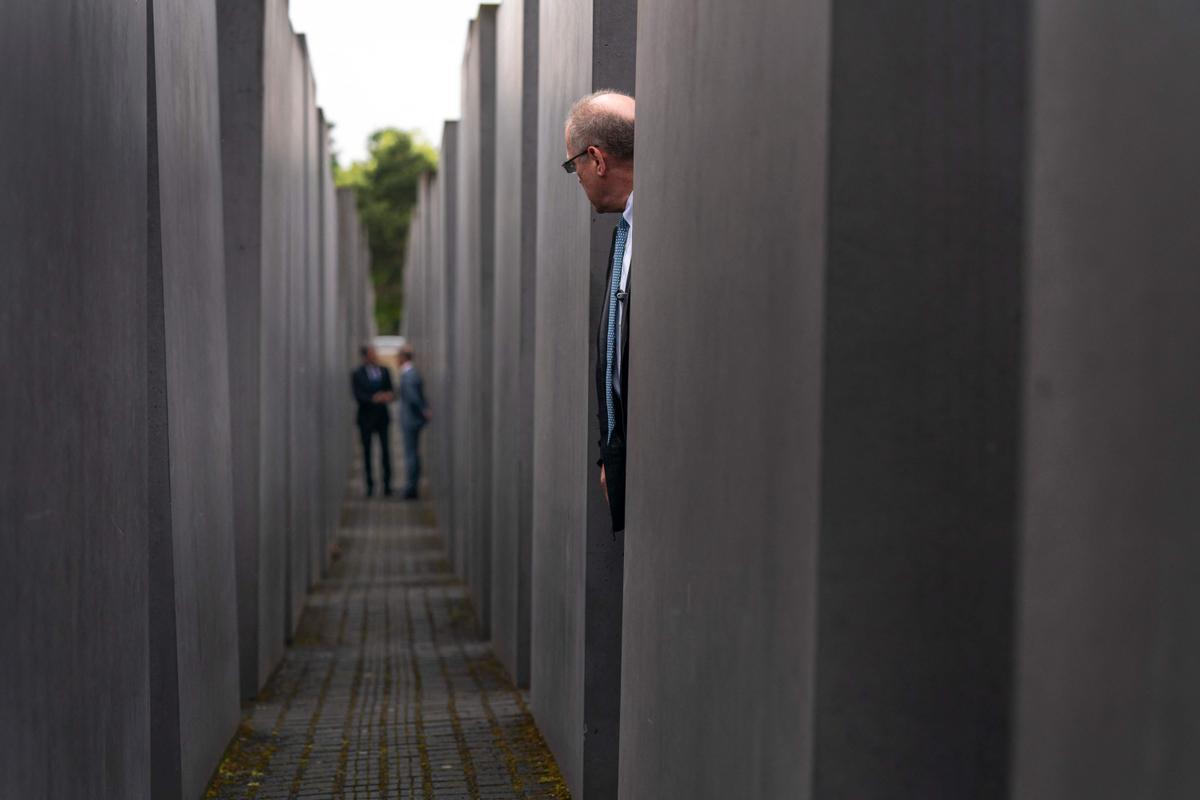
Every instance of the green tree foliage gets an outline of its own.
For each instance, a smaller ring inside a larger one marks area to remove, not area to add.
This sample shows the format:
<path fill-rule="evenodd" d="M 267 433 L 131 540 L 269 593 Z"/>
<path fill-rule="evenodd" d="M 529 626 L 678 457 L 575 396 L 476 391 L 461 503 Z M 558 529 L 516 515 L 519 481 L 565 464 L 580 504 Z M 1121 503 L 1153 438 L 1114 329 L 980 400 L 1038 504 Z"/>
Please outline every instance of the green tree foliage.
<path fill-rule="evenodd" d="M 374 132 L 369 139 L 367 160 L 342 168 L 334 162 L 337 186 L 355 189 L 358 208 L 368 232 L 372 264 L 372 277 L 376 293 L 376 317 L 380 333 L 399 333 L 403 312 L 403 275 L 410 220 L 417 198 L 418 183 L 421 173 L 437 169 L 437 152 L 418 133 L 389 128 Z"/>

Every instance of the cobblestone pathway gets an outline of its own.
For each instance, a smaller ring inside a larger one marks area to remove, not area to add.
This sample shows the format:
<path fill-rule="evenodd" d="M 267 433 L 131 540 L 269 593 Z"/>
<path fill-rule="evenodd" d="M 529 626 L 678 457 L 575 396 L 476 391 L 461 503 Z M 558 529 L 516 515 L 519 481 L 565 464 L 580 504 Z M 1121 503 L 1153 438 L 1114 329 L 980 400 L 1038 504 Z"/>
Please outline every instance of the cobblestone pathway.
<path fill-rule="evenodd" d="M 339 537 L 343 554 L 329 577 L 311 595 L 295 642 L 261 696 L 252 704 L 205 796 L 218 798 L 568 798 L 567 790 L 521 696 L 494 658 L 489 645 L 475 636 L 472 613 L 463 588 L 450 571 L 440 534 L 430 525 L 428 504 L 378 499 L 348 503 Z"/>

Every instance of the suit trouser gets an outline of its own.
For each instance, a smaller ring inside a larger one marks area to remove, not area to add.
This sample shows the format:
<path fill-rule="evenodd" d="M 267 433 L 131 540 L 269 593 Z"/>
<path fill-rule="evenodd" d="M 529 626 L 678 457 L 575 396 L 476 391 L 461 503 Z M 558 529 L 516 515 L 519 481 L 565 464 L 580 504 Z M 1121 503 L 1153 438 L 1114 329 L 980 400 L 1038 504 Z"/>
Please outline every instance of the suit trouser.
<path fill-rule="evenodd" d="M 385 489 L 390 489 L 392 484 L 392 467 L 390 454 L 389 431 L 389 425 L 385 424 L 381 426 L 360 426 L 360 435 L 362 444 L 366 485 L 369 491 L 374 487 L 372 449 L 372 438 L 376 435 L 380 438 L 383 485 Z"/>
<path fill-rule="evenodd" d="M 623 531 L 625 526 L 626 464 L 626 449 L 623 443 L 605 445 L 601 451 L 605 472 L 605 481 L 614 533 Z"/>
<path fill-rule="evenodd" d="M 403 427 L 406 475 L 405 495 L 413 496 L 417 494 L 421 470 L 421 465 L 419 449 L 419 436 L 421 431 L 419 427 L 412 428 Z"/>

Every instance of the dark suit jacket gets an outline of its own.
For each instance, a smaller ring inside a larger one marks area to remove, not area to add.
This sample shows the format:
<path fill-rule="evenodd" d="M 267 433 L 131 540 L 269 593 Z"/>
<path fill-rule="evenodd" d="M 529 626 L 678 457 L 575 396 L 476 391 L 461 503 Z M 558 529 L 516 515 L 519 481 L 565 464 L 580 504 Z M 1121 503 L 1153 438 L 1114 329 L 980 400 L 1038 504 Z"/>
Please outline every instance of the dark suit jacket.
<path fill-rule="evenodd" d="M 423 391 L 423 380 L 415 367 L 409 370 L 401 372 L 399 383 L 400 420 L 403 427 L 409 430 L 420 430 L 426 423 L 425 413 L 428 407 Z"/>
<path fill-rule="evenodd" d="M 386 427 L 390 422 L 390 414 L 387 404 L 373 402 L 372 397 L 376 392 L 385 391 L 389 392 L 394 391 L 390 371 L 384 366 L 379 367 L 380 375 L 378 380 L 372 381 L 365 363 L 352 372 L 352 389 L 358 405 L 357 422 L 358 426 L 372 429 Z"/>
<path fill-rule="evenodd" d="M 626 410 L 628 397 L 629 335 L 631 313 L 630 298 L 632 291 L 632 276 L 627 283 L 624 309 L 619 336 L 621 354 L 619 374 L 614 374 L 614 410 L 615 424 L 611 442 L 605 442 L 608 426 L 607 406 L 605 397 L 607 360 L 608 304 L 608 290 L 611 285 L 613 256 L 615 255 L 616 229 L 615 227 L 608 260 L 609 267 L 605 281 L 605 299 L 601 311 L 601 317 L 596 339 L 597 353 L 595 380 L 600 441 L 599 446 L 601 457 L 600 463 L 604 463 L 606 450 L 619 447 L 623 450 L 626 440 Z"/>
<path fill-rule="evenodd" d="M 608 294 L 612 278 L 612 267 L 617 232 L 615 227 L 608 260 L 609 266 L 605 283 L 605 296 L 597 337 L 596 385 L 599 432 L 599 462 L 605 469 L 608 495 L 614 533 L 624 529 L 625 485 L 625 457 L 627 436 L 626 413 L 628 398 L 629 338 L 631 311 L 632 276 L 628 279 L 624 299 L 617 302 L 624 306 L 618 338 L 621 355 L 619 369 L 614 376 L 614 417 L 615 423 L 611 440 L 607 440 L 608 416 L 605 394 L 607 362 Z"/>

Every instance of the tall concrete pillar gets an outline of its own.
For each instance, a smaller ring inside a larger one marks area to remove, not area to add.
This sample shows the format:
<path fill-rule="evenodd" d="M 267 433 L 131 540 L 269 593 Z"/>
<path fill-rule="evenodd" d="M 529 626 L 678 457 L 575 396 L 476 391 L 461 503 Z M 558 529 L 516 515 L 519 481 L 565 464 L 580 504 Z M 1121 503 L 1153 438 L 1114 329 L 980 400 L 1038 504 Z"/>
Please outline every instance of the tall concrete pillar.
<path fill-rule="evenodd" d="M 814 797 L 887 798 L 969 797 L 985 800 L 1005 796 L 1009 753 L 1014 575 L 1025 116 L 1026 13 L 1024 4 L 976 0 L 964 3 L 924 2 L 902 8 L 855 2 L 837 4 L 832 16 L 820 540 L 818 569 Z"/>
<path fill-rule="evenodd" d="M 0 395 L 0 563 L 0 631 L 5 653 L 0 663 L 0 797 L 150 797 L 150 730 L 147 475 L 147 11 L 143 3 L 24 0 L 0 4 L 0 182 L 0 306 L 0 359 L 7 385 Z"/>
<path fill-rule="evenodd" d="M 575 99 L 602 87 L 633 92 L 637 11 L 636 0 L 568 0 L 539 4 L 537 244 L 533 460 L 533 530 L 530 682 L 534 712 L 575 797 L 606 798 L 615 795 L 619 714 L 623 535 L 613 536 L 609 512 L 599 485 L 594 387 L 595 334 L 599 321 L 609 249 L 617 215 L 594 215 L 575 179 L 557 167 L 564 158 L 564 119 Z"/>
<path fill-rule="evenodd" d="M 335 535 L 344 497 L 344 483 L 348 469 L 347 455 L 353 414 L 345 376 L 352 367 L 338 336 L 338 283 L 337 254 L 338 244 L 336 190 L 331 165 L 331 128 L 322 109 L 319 113 L 319 175 L 318 194 L 319 238 L 318 303 L 320 311 L 320 348 L 318 388 L 319 397 L 320 469 L 318 490 L 323 501 L 318 540 L 318 573 L 323 574 L 329 565 L 329 547 Z"/>
<path fill-rule="evenodd" d="M 809 798 L 810 792 L 819 518 L 830 17 L 826 4 L 775 0 L 738 4 L 703 0 L 666 0 L 640 8 L 634 250 L 631 283 L 629 449 L 620 756 L 620 797 Z"/>
<path fill-rule="evenodd" d="M 464 483 L 465 574 L 483 635 L 489 631 L 491 596 L 492 373 L 489 362 L 492 350 L 494 258 L 496 5 L 482 5 L 470 27 L 463 61 L 462 116 L 459 127 L 459 166 L 456 288 L 462 337 L 457 344 L 457 361 L 462 367 L 458 384 L 464 395 L 458 401 L 466 431 L 460 450 L 467 458 Z"/>
<path fill-rule="evenodd" d="M 378 333 L 378 323 L 374 313 L 376 300 L 371 268 L 369 233 L 364 222 L 359 221 L 359 262 L 358 267 L 360 294 L 363 298 L 361 319 L 362 333 L 362 339 L 366 340 L 373 339 Z"/>
<path fill-rule="evenodd" d="M 259 611 L 263 589 L 259 549 L 260 347 L 262 328 L 262 273 L 261 252 L 263 149 L 263 62 L 260 55 L 267 4 L 219 0 L 217 4 L 219 59 L 228 342 L 229 384 L 238 393 L 239 403 L 231 418 L 233 504 L 238 588 L 240 669 L 242 697 L 252 697 L 265 681 L 282 651 L 282 638 L 261 637 Z"/>
<path fill-rule="evenodd" d="M 403 297 L 402 334 L 409 345 L 414 347 L 419 344 L 425 332 L 423 327 L 424 298 L 420 296 L 422 276 L 425 266 L 422 260 L 423 230 L 425 225 L 423 201 L 427 191 L 428 173 L 423 173 L 418 177 L 415 195 L 416 201 L 410 214 L 403 273 Z"/>
<path fill-rule="evenodd" d="M 260 418 L 262 443 L 260 447 L 260 561 L 270 572 L 268 578 L 272 596 L 261 618 L 265 636 L 288 638 L 298 617 L 297 594 L 288 577 L 291 571 L 291 475 L 293 406 L 290 344 L 295 316 L 292 273 L 300 257 L 300 227 L 302 220 L 301 158 L 303 126 L 298 110 L 301 94 L 299 50 L 288 19 L 286 2 L 266 0 L 262 57 L 264 65 L 263 156 L 262 302 L 263 310 L 260 356 Z"/>
<path fill-rule="evenodd" d="M 286 69 L 280 80 L 281 117 L 287 127 L 280 132 L 288 159 L 281 181 L 288 192 L 282 199 L 283 244 L 281 265 L 286 315 L 284 346 L 285 358 L 275 378 L 287 387 L 284 402 L 286 425 L 285 445 L 286 515 L 285 540 L 287 575 L 285 634 L 290 641 L 298 626 L 308 589 L 308 535 L 307 449 L 311 431 L 308 424 L 306 386 L 306 355 L 308 328 L 308 311 L 306 302 L 308 241 L 307 222 L 308 139 L 309 127 L 307 103 L 310 78 L 302 40 L 293 32 L 289 20 L 287 24 L 287 43 L 281 42 L 281 53 Z"/>
<path fill-rule="evenodd" d="M 20 189 L 5 196 L 0 236 L 7 259 L 2 362 L 18 381 L 5 397 L 0 435 L 7 460 L 0 467 L 5 541 L 12 544 L 1 589 L 9 614 L 3 630 L 11 655 L 4 660 L 1 793 L 5 796 L 198 796 L 238 717 L 237 651 L 217 77 L 215 9 L 158 0 L 149 5 L 110 4 L 103 10 L 18 4 L 2 11 L 3 108 L 20 116 L 2 121 L 21 162 L 0 162 L 5 183 Z M 62 755 L 60 768 L 45 769 L 47 752 Z M 80 141 L 88 142 L 86 156 L 71 155 Z"/>
<path fill-rule="evenodd" d="M 339 188 L 336 192 L 338 223 L 338 261 L 340 290 L 345 309 L 343 319 L 343 339 L 346 357 L 356 365 L 358 361 L 358 348 L 363 344 L 363 333 L 362 308 L 364 295 L 361 277 L 359 273 L 361 241 L 356 197 L 353 188 Z M 351 373 L 349 369 L 342 377 L 345 391 L 349 394 Z"/>
<path fill-rule="evenodd" d="M 295 264 L 301 280 L 300 307 L 303 315 L 302 334 L 296 345 L 298 355 L 297 396 L 300 411 L 299 428 L 303 432 L 297 441 L 299 447 L 297 524 L 298 545 L 304 551 L 303 572 L 298 578 L 305 593 L 319 580 L 321 559 L 320 524 L 323 510 L 319 480 L 319 399 L 321 388 L 318 371 L 320 343 L 319 277 L 320 263 L 320 173 L 325 167 L 321 158 L 321 135 L 316 96 L 316 84 L 306 36 L 302 34 L 297 37 L 302 55 L 304 90 L 302 110 L 303 150 L 300 164 L 303 171 L 303 220 L 301 230 L 303 257 Z"/>
<path fill-rule="evenodd" d="M 763 0 L 734 8 L 716 2 L 655 4 L 642 19 L 635 250 L 631 358 L 629 504 L 621 792 L 623 796 L 720 797 L 747 791 L 760 796 L 885 798 L 1004 797 L 1007 785 L 1014 564 L 1023 177 L 1025 18 L 1020 4 L 932 2 L 890 10 L 871 3 L 801 4 Z"/>
<path fill-rule="evenodd" d="M 536 268 L 538 0 L 510 0 L 498 12 L 496 114 L 496 244 L 493 355 L 494 416 L 492 506 L 492 639 L 498 657 L 519 685 L 528 686 L 529 670 L 530 571 L 532 539 L 532 465 L 534 337 Z"/>
<path fill-rule="evenodd" d="M 428 428 L 424 440 L 425 451 L 428 455 L 426 475 L 431 488 L 437 522 L 445 537 L 449 560 L 453 558 L 449 551 L 452 528 L 446 515 L 447 496 L 450 486 L 445 480 L 446 465 L 445 438 L 450 419 L 445 390 L 445 289 L 446 285 L 442 259 L 442 235 L 441 203 L 443 176 L 438 172 L 430 174 L 425 203 L 426 224 L 424 261 L 427 278 L 427 296 L 428 332 L 421 359 L 427 392 L 437 418 L 435 427 Z"/>
<path fill-rule="evenodd" d="M 199 797 L 237 726 L 239 715 L 238 639 L 231 469 L 230 403 L 227 341 L 216 6 L 177 0 L 153 0 L 148 6 L 153 38 L 149 52 L 150 81 L 148 318 L 149 440 L 151 745 L 153 797 Z"/>
<path fill-rule="evenodd" d="M 242 696 L 251 698 L 264 684 L 282 656 L 286 629 L 287 398 L 286 349 L 288 302 L 284 291 L 289 252 L 289 207 L 296 195 L 288 178 L 299 155 L 287 117 L 291 35 L 286 6 L 281 0 L 218 0 L 217 9 L 221 99 L 221 123 L 230 388 L 237 400 L 231 404 L 234 502 Z"/>
<path fill-rule="evenodd" d="M 1200 8 L 1191 3 L 1093 3 L 1033 2 L 1032 115 L 1028 196 L 1026 366 L 1019 594 L 1018 696 L 1012 798 L 1180 798 L 1200 796 L 1200 697 L 1195 676 L 1200 672 L 1200 497 L 1195 490 L 1200 461 L 1200 375 L 1195 352 L 1200 336 L 1200 231 L 1194 222 L 1200 205 L 1200 91 L 1194 78 L 1200 68 Z"/>
<path fill-rule="evenodd" d="M 460 325 L 457 314 L 457 288 L 458 152 L 459 122 L 446 121 L 443 128 L 436 199 L 439 232 L 435 244 L 436 261 L 435 268 L 442 277 L 441 306 L 444 333 L 439 361 L 441 406 L 444 410 L 442 425 L 435 431 L 442 455 L 439 514 L 440 525 L 447 534 L 448 557 L 458 575 L 465 574 L 465 541 L 462 465 L 465 455 L 458 446 L 465 431 L 459 415 L 460 407 L 459 365 L 457 360 Z"/>

